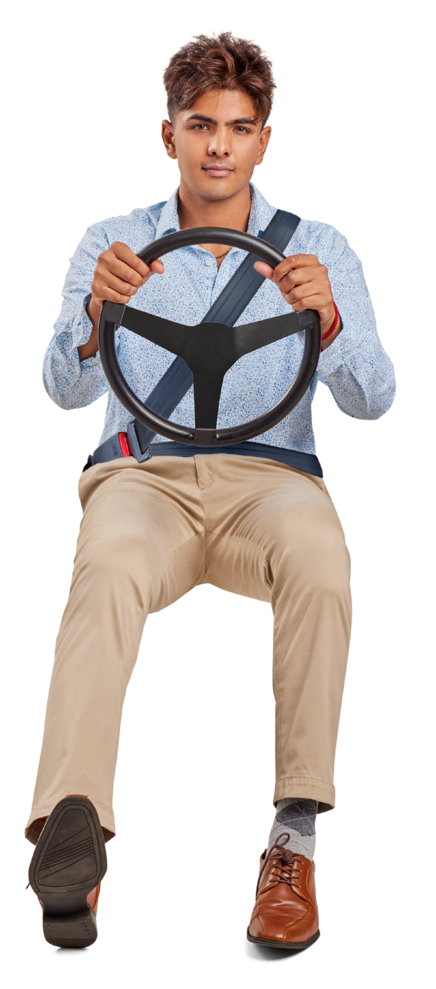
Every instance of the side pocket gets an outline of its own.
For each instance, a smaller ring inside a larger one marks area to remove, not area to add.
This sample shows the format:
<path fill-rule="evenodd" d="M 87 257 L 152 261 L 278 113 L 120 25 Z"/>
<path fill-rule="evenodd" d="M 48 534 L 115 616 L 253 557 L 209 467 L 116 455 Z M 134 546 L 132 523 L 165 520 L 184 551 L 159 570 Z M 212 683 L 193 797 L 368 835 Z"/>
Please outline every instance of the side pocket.
<path fill-rule="evenodd" d="M 264 579 L 266 585 L 271 591 L 273 587 L 273 576 L 270 561 L 265 559 L 264 570 Z"/>

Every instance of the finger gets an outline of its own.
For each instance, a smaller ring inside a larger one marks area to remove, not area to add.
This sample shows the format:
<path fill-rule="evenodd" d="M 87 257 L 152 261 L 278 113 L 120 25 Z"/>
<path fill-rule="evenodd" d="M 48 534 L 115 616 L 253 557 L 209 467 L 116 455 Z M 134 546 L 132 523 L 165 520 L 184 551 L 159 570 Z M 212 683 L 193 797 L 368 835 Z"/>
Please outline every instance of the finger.
<path fill-rule="evenodd" d="M 147 274 L 149 274 L 150 269 L 126 244 L 119 242 L 114 242 L 104 256 L 102 257 L 115 258 L 125 264 L 139 275 L 141 279 L 145 278 Z M 112 259 L 110 263 L 112 264 Z"/>
<path fill-rule="evenodd" d="M 132 296 L 136 293 L 138 287 L 118 277 L 109 271 L 106 271 L 104 278 L 96 279 L 96 284 L 92 286 L 93 294 L 100 299 L 111 301 L 119 301 L 128 302 Z M 117 299 L 108 293 L 113 293 L 120 297 Z"/>
<path fill-rule="evenodd" d="M 280 292 L 285 295 L 291 292 L 297 292 L 297 288 L 300 294 L 295 295 L 296 299 L 301 297 L 301 293 L 305 294 L 309 293 L 313 295 L 313 291 L 328 293 L 329 287 L 328 283 L 324 284 L 322 280 L 320 280 L 318 271 L 308 267 L 301 269 L 299 275 L 295 272 L 290 272 L 277 281 L 274 279 Z M 315 286 L 314 290 L 311 286 Z"/>
<path fill-rule="evenodd" d="M 278 285 L 284 277 L 292 280 L 293 284 L 299 284 L 316 277 L 328 277 L 327 268 L 319 263 L 316 258 L 311 257 L 310 262 L 299 265 L 294 265 L 292 258 L 287 258 L 276 267 L 274 275 L 274 280 Z"/>
<path fill-rule="evenodd" d="M 149 273 L 149 269 L 145 266 L 145 275 L 141 274 L 113 254 L 107 257 L 101 257 L 100 264 L 97 274 L 106 282 L 110 276 L 116 277 L 126 284 L 138 289 L 143 283 L 144 279 Z"/>
<path fill-rule="evenodd" d="M 287 301 L 290 301 L 292 304 L 310 296 L 316 296 L 320 301 L 320 305 L 323 307 L 331 305 L 333 300 L 330 285 L 325 285 L 317 279 L 314 279 L 298 286 L 293 286 L 287 291 L 281 287 L 285 281 L 281 282 L 279 287 Z"/>
<path fill-rule="evenodd" d="M 323 298 L 325 306 L 331 304 L 332 300 L 332 292 L 327 270 L 325 266 L 319 265 L 316 267 L 308 267 L 290 272 L 281 279 L 277 284 L 279 289 L 286 298 L 291 292 L 291 301 L 300 300 L 303 295 L 316 294 Z"/>
<path fill-rule="evenodd" d="M 298 254 L 296 255 L 291 255 L 285 258 L 277 267 L 279 268 L 283 265 L 284 267 L 288 262 L 290 268 L 299 268 L 314 265 L 320 265 L 316 255 L 306 254 Z"/>
<path fill-rule="evenodd" d="M 287 276 L 292 279 L 295 285 L 312 277 L 314 272 L 322 269 L 316 256 L 310 255 L 298 255 L 286 258 L 275 267 L 274 276 L 274 283 L 279 284 L 282 279 Z"/>
<path fill-rule="evenodd" d="M 101 307 L 105 301 L 127 305 L 130 301 L 132 296 L 121 294 L 106 286 L 103 292 L 99 292 L 96 289 L 92 291 L 92 298 L 96 305 Z"/>
<path fill-rule="evenodd" d="M 313 309 L 319 312 L 326 307 L 325 300 L 317 294 L 309 295 L 305 295 L 300 299 L 290 299 L 291 293 L 284 297 L 285 299 L 297 313 L 308 309 Z"/>
<path fill-rule="evenodd" d="M 162 274 L 165 268 L 160 260 L 153 261 L 149 268 L 144 262 L 140 262 L 141 266 L 141 272 L 132 268 L 129 264 L 118 258 L 115 253 L 105 258 L 101 256 L 101 263 L 105 269 L 103 276 L 104 279 L 108 272 L 116 276 L 126 283 L 132 285 L 137 289 L 142 286 L 151 274 L 156 273 Z"/>
<path fill-rule="evenodd" d="M 294 257 L 289 257 L 280 262 L 275 268 L 267 263 L 259 261 L 254 264 L 254 268 L 260 273 L 266 277 L 272 279 L 277 283 L 294 268 Z M 307 268 L 307 265 L 301 265 L 300 268 Z M 300 256 L 303 257 L 315 257 L 313 256 Z"/>
<path fill-rule="evenodd" d="M 290 278 L 284 277 L 278 285 L 280 291 L 287 301 L 299 301 L 304 297 L 310 295 L 323 295 L 327 301 L 328 293 L 324 291 L 320 285 L 318 279 L 310 278 L 305 282 L 296 286 Z"/>

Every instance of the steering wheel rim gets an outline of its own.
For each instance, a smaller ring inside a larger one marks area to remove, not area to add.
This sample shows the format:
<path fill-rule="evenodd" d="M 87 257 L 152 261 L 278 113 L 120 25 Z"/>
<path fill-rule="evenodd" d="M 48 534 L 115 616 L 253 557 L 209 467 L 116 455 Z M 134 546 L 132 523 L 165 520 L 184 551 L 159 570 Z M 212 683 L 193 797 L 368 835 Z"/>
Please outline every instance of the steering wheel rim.
<path fill-rule="evenodd" d="M 105 301 L 101 310 L 98 331 L 98 339 L 101 362 L 108 382 L 124 408 L 150 430 L 171 440 L 195 446 L 225 446 L 246 441 L 266 432 L 287 416 L 303 397 L 315 373 L 319 357 L 321 332 L 318 313 L 312 310 L 288 314 L 238 327 L 229 327 L 219 323 L 201 323 L 189 328 L 127 306 Z M 164 418 L 146 406 L 131 389 L 121 371 L 115 347 L 115 330 L 117 326 L 123 326 L 158 344 L 157 332 L 170 326 L 174 335 L 169 337 L 170 342 L 160 343 L 162 347 L 182 356 L 194 374 L 194 396 L 196 401 L 195 384 L 203 373 L 212 380 L 211 370 L 195 369 L 190 365 L 199 359 L 186 357 L 186 350 L 192 355 L 193 347 L 186 342 L 185 335 L 175 332 L 188 330 L 190 338 L 198 329 L 202 335 L 195 335 L 197 352 L 202 351 L 204 360 L 211 362 L 210 350 L 218 347 L 221 363 L 229 358 L 224 356 L 230 350 L 237 354 L 223 372 L 218 392 L 218 408 L 220 391 L 224 374 L 244 354 L 301 330 L 306 331 L 303 357 L 295 379 L 286 393 L 273 408 L 250 421 L 237 426 L 217 429 L 216 425 L 187 427 Z M 255 255 L 275 268 L 286 256 L 262 239 L 238 230 L 215 227 L 199 227 L 186 229 L 169 234 L 147 245 L 136 255 L 147 264 L 179 248 L 204 243 L 229 244 Z M 269 337 L 262 343 L 251 346 L 247 330 L 253 330 L 257 325 L 261 335 Z M 184 354 L 172 349 L 176 335 L 184 339 Z M 295 328 L 282 333 L 283 326 L 276 331 L 280 319 Z M 142 329 L 145 317 L 154 334 L 150 336 Z M 208 327 L 213 328 L 213 336 L 206 341 L 205 332 Z"/>

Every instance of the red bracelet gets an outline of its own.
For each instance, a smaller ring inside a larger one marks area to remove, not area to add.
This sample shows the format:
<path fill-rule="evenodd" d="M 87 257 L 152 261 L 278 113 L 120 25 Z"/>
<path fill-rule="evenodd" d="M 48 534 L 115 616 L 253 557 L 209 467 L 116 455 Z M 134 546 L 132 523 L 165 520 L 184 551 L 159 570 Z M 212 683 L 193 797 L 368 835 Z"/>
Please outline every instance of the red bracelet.
<path fill-rule="evenodd" d="M 340 316 L 339 317 L 339 312 L 334 301 L 333 302 L 333 303 L 335 310 L 336 315 L 332 326 L 328 333 L 321 337 L 322 341 L 326 339 L 333 333 L 337 326 Z"/>

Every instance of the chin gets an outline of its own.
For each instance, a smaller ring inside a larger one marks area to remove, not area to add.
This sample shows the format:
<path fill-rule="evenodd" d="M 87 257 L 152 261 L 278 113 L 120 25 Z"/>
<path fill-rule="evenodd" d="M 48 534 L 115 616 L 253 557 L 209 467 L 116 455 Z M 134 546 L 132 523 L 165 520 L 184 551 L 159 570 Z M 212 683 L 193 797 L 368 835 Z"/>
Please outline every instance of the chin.
<path fill-rule="evenodd" d="M 231 196 L 236 192 L 240 190 L 232 182 L 227 179 L 209 179 L 205 182 L 202 182 L 197 190 L 199 195 L 205 196 L 205 198 L 218 200 L 227 198 Z"/>

